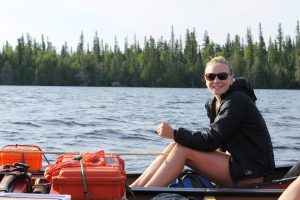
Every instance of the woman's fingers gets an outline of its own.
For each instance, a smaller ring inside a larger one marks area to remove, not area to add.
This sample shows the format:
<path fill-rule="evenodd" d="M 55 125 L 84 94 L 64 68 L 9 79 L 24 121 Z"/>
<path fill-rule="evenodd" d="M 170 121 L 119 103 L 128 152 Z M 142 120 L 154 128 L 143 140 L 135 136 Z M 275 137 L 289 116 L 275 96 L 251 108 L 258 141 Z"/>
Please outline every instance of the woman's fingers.
<path fill-rule="evenodd" d="M 158 125 L 157 130 L 157 132 L 159 135 L 163 132 L 166 127 L 166 123 L 162 122 Z"/>
<path fill-rule="evenodd" d="M 159 124 L 157 128 L 157 134 L 162 137 L 172 139 L 174 138 L 173 133 L 174 130 L 173 129 L 168 123 L 163 122 Z"/>
<path fill-rule="evenodd" d="M 156 131 L 157 131 L 158 134 L 160 134 L 160 131 L 161 133 L 163 123 L 160 123 L 157 127 Z"/>

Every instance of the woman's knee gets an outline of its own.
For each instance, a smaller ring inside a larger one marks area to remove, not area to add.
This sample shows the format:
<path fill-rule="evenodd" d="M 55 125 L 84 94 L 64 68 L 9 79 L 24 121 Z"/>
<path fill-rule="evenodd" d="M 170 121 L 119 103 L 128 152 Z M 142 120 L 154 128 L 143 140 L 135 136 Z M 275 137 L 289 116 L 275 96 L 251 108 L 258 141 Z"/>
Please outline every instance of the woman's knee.
<path fill-rule="evenodd" d="M 173 141 L 171 142 L 166 146 L 162 152 L 162 154 L 167 155 L 173 150 L 176 144 L 177 143 Z"/>
<path fill-rule="evenodd" d="M 175 141 L 171 141 L 169 145 L 170 146 L 174 147 L 177 143 Z"/>
<path fill-rule="evenodd" d="M 172 150 L 175 154 L 176 155 L 180 155 L 180 156 L 185 158 L 187 161 L 191 161 L 195 160 L 195 159 L 199 161 L 198 157 L 199 158 L 203 158 L 205 161 L 206 156 L 211 157 L 207 154 L 211 154 L 207 152 L 204 152 L 192 149 L 188 147 L 186 147 L 180 144 L 176 143 L 175 144 Z"/>
<path fill-rule="evenodd" d="M 176 153 L 181 155 L 184 154 L 182 155 L 187 155 L 191 153 L 191 151 L 195 151 L 193 150 L 190 148 L 189 148 L 177 143 L 176 142 L 173 148 L 174 151 L 176 151 Z"/>

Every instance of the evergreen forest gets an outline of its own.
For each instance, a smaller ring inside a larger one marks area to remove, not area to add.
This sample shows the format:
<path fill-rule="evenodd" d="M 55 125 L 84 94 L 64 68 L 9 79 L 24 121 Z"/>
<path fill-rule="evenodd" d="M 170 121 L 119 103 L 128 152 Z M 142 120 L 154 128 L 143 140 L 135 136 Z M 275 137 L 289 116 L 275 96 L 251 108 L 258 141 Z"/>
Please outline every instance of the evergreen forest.
<path fill-rule="evenodd" d="M 59 50 L 47 39 L 42 35 L 39 42 L 28 34 L 19 37 L 14 47 L 7 41 L 0 50 L 0 85 L 36 85 L 59 86 L 113 86 L 136 87 L 205 87 L 203 73 L 205 65 L 212 56 L 222 55 L 231 62 L 236 77 L 247 77 L 255 88 L 269 88 L 300 89 L 300 29 L 298 20 L 295 27 L 295 38 L 284 34 L 280 23 L 275 38 L 264 39 L 261 23 L 258 27 L 258 38 L 253 38 L 250 27 L 246 30 L 244 37 L 238 36 L 224 35 L 226 42 L 221 45 L 213 42 L 206 31 L 202 39 L 197 39 L 195 29 L 187 30 L 183 38 L 175 38 L 172 26 L 169 39 L 162 38 L 156 39 L 151 36 L 145 37 L 142 45 L 135 38 L 133 44 L 129 44 L 126 38 L 122 49 L 118 44 L 117 38 L 112 46 L 101 41 L 96 31 L 91 44 L 85 43 L 84 34 L 81 33 L 76 49 L 71 49 L 66 42 Z"/>

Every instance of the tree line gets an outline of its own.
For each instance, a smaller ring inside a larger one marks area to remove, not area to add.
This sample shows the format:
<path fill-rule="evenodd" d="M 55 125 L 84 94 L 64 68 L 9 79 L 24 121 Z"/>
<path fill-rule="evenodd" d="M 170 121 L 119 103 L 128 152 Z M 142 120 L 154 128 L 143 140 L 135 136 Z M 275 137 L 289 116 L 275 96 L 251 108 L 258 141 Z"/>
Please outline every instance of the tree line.
<path fill-rule="evenodd" d="M 231 62 L 236 77 L 242 76 L 247 77 L 256 88 L 300 88 L 300 29 L 298 20 L 295 30 L 296 34 L 295 39 L 284 35 L 281 24 L 279 24 L 276 38 L 265 41 L 260 23 L 258 27 L 259 35 L 255 41 L 249 28 L 247 29 L 245 39 L 236 34 L 233 38 L 228 34 L 224 45 L 214 43 L 205 31 L 202 41 L 197 41 L 195 29 L 186 31 L 184 38 L 175 38 L 172 26 L 169 40 L 163 38 L 155 39 L 151 36 L 144 38 L 143 47 L 135 38 L 132 45 L 125 39 L 123 51 L 121 50 L 116 39 L 114 45 L 110 46 L 101 40 L 96 31 L 91 45 L 85 44 L 83 32 L 80 36 L 77 47 L 74 51 L 66 42 L 59 51 L 53 46 L 51 42 L 42 35 L 39 43 L 28 34 L 17 39 L 17 43 L 15 47 L 6 42 L 0 51 L 0 85 L 28 85 L 71 86 L 117 86 L 140 87 L 204 87 L 203 71 L 206 63 L 213 56 L 222 55 Z"/>

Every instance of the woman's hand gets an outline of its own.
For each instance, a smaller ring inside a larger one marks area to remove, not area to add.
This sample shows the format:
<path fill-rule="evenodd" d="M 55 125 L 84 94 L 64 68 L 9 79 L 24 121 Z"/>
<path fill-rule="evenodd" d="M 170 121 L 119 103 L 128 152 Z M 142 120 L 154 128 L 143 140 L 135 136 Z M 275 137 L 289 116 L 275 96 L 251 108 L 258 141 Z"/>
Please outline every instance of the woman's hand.
<path fill-rule="evenodd" d="M 174 139 L 174 133 L 173 135 L 174 130 L 170 125 L 164 122 L 163 122 L 159 124 L 156 130 L 158 135 L 164 138 L 173 139 Z"/>

